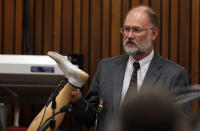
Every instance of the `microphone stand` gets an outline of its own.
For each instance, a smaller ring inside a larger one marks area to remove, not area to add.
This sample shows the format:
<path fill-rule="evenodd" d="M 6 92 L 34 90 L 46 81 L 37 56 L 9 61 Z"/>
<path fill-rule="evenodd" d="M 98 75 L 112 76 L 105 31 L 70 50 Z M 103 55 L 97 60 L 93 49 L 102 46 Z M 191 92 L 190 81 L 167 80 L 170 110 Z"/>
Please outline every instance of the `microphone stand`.
<path fill-rule="evenodd" d="M 97 131 L 98 121 L 100 113 L 103 107 L 103 101 L 102 97 L 100 97 L 99 102 L 98 108 L 96 114 L 95 125 L 94 129 L 95 128 L 94 130 Z"/>

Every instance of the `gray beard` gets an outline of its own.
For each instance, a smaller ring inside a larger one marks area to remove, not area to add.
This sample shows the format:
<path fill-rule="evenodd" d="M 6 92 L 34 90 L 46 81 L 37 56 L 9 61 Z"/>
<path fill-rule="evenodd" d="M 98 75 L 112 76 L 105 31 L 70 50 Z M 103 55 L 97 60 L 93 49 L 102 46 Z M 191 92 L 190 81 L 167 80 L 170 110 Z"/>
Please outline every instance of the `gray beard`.
<path fill-rule="evenodd" d="M 151 46 L 151 42 L 149 41 L 148 40 L 147 44 L 142 45 L 142 46 L 137 43 L 134 39 L 130 40 L 127 39 L 123 40 L 123 45 L 124 51 L 128 54 L 132 56 L 140 56 L 146 53 Z M 136 45 L 136 47 L 134 47 L 126 45 L 128 41 L 130 41 Z"/>

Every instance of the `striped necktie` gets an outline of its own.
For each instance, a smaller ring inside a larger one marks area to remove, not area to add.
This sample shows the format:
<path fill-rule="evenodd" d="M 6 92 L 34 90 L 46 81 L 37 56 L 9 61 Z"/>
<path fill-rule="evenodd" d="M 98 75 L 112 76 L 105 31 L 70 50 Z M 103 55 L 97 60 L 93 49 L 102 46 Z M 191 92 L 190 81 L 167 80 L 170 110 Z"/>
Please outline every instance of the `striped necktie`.
<path fill-rule="evenodd" d="M 133 65 L 133 69 L 134 69 L 132 74 L 130 82 L 129 87 L 126 94 L 126 97 L 133 93 L 137 93 L 137 72 L 140 67 L 140 66 L 139 62 L 134 62 Z"/>

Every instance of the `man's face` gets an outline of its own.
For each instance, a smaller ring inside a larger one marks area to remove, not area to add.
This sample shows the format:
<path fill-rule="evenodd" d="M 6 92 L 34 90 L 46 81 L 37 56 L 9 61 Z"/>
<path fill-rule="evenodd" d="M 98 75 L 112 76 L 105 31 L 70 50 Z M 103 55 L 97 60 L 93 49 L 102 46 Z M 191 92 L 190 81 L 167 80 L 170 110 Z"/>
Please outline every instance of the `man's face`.
<path fill-rule="evenodd" d="M 127 54 L 134 56 L 140 56 L 146 54 L 150 49 L 151 51 L 153 47 L 152 42 L 153 29 L 149 29 L 153 27 L 150 23 L 148 15 L 142 10 L 141 9 L 137 9 L 132 11 L 128 14 L 124 23 L 123 42 L 124 50 L 125 50 Z"/>

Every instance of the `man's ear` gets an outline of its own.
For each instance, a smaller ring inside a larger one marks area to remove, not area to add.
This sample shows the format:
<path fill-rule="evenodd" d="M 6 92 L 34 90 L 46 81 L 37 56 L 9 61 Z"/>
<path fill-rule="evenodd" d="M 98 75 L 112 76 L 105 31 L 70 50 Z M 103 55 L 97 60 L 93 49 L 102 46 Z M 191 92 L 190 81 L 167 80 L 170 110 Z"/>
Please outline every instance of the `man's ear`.
<path fill-rule="evenodd" d="M 156 29 L 153 29 L 152 34 L 152 40 L 155 40 L 157 37 L 159 33 L 159 29 L 158 28 L 154 28 Z"/>

